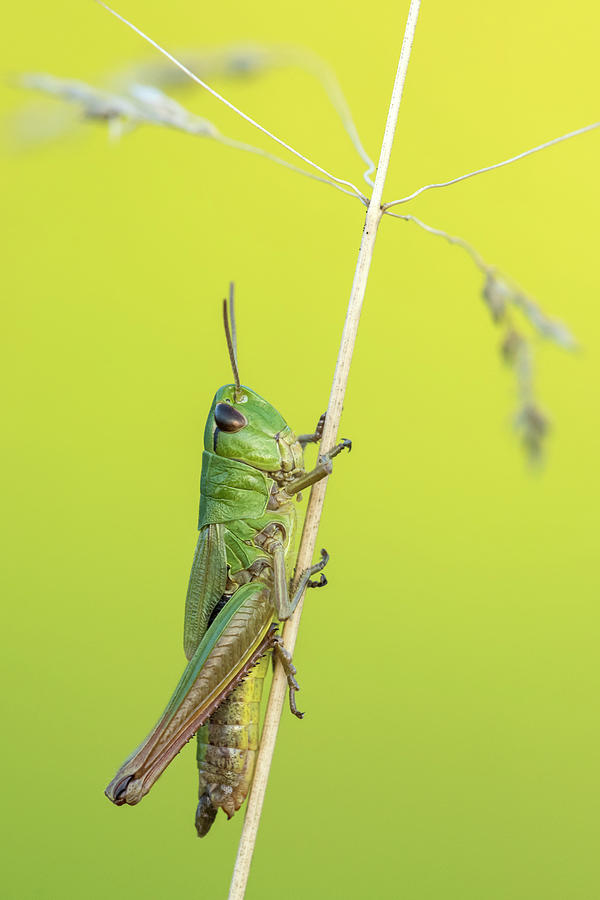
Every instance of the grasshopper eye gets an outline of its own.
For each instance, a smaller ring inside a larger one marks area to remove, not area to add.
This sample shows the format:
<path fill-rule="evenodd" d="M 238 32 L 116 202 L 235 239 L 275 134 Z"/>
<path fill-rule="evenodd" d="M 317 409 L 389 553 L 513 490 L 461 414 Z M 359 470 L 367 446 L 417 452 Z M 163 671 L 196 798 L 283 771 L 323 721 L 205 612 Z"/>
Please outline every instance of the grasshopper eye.
<path fill-rule="evenodd" d="M 243 414 L 229 403 L 217 403 L 214 414 L 215 421 L 219 429 L 225 432 L 234 433 L 240 430 L 248 424 L 248 421 Z"/>

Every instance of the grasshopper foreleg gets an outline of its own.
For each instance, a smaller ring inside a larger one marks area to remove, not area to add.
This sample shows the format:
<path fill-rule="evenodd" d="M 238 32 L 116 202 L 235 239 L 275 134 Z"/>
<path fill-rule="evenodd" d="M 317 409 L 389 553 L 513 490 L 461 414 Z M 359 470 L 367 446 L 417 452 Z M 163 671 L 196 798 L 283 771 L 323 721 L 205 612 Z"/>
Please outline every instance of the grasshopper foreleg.
<path fill-rule="evenodd" d="M 289 703 L 292 714 L 301 719 L 304 717 L 304 713 L 299 711 L 296 706 L 295 699 L 295 693 L 300 689 L 295 677 L 297 672 L 292 660 L 292 656 L 285 647 L 281 636 L 277 635 L 274 638 L 273 652 L 283 667 L 287 679 L 289 690 Z"/>
<path fill-rule="evenodd" d="M 351 450 L 352 444 L 350 439 L 344 439 L 328 452 L 320 456 L 317 465 L 313 470 L 304 473 L 290 481 L 285 486 L 285 494 L 291 496 L 301 491 L 331 474 L 332 470 L 332 461 L 342 450 L 346 449 Z"/>

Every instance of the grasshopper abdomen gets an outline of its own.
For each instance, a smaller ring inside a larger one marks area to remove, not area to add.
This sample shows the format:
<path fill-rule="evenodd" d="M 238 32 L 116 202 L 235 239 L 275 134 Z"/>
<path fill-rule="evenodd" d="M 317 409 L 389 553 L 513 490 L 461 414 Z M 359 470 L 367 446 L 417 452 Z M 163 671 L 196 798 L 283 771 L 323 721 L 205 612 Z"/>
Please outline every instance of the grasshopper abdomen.
<path fill-rule="evenodd" d="M 264 680 L 268 665 L 268 657 L 264 656 L 247 677 L 220 706 L 198 733 L 197 756 L 199 775 L 199 800 L 196 816 L 196 828 L 200 838 L 208 832 L 220 807 L 230 818 L 239 809 L 250 789 L 259 742 L 259 727 L 260 705 Z"/>

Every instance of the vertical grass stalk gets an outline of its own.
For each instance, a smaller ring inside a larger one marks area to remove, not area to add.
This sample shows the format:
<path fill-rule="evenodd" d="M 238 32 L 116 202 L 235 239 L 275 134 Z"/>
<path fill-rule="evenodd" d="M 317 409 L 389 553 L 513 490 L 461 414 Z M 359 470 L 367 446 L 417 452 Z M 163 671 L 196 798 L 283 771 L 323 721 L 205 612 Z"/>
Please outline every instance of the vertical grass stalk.
<path fill-rule="evenodd" d="M 349 373 L 378 227 L 382 214 L 381 202 L 399 111 L 421 0 L 411 0 L 400 56 L 386 123 L 372 195 L 368 207 L 330 395 L 321 447 L 321 452 L 334 446 L 339 426 Z M 257 834 L 283 705 L 287 689 L 286 677 L 281 666 L 276 665 L 267 707 L 253 784 L 249 797 L 229 894 L 229 900 L 240 900 L 244 897 Z M 297 573 L 310 566 L 314 555 L 318 530 L 326 492 L 327 478 L 312 487 L 299 550 L 296 569 Z M 287 621 L 283 633 L 286 648 L 293 653 L 298 632 L 303 603 L 302 598 L 292 617 Z"/>

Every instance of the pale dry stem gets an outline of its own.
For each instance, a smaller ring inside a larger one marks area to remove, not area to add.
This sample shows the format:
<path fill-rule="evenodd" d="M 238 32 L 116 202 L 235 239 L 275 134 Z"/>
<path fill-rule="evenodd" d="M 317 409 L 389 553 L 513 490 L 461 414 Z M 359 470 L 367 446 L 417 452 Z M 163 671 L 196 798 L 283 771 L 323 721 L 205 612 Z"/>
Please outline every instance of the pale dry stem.
<path fill-rule="evenodd" d="M 382 217 L 381 202 L 398 116 L 421 0 L 411 0 L 403 42 L 380 154 L 372 197 L 368 208 L 332 386 L 321 444 L 321 450 L 327 450 L 335 445 L 342 409 L 378 225 Z M 241 900 L 244 896 L 259 825 L 277 733 L 287 686 L 287 680 L 281 665 L 276 665 L 268 703 L 252 788 L 249 798 L 228 900 Z M 300 573 L 310 565 L 315 551 L 316 541 L 326 490 L 327 478 L 312 487 L 295 572 Z M 293 654 L 298 632 L 303 602 L 302 598 L 294 613 L 285 625 L 283 636 L 286 649 Z"/>

